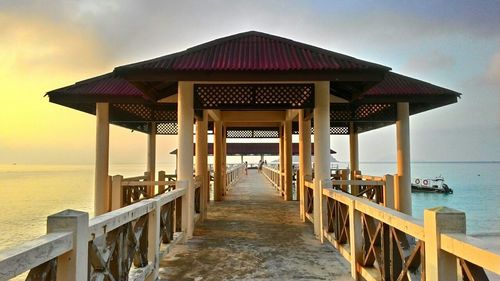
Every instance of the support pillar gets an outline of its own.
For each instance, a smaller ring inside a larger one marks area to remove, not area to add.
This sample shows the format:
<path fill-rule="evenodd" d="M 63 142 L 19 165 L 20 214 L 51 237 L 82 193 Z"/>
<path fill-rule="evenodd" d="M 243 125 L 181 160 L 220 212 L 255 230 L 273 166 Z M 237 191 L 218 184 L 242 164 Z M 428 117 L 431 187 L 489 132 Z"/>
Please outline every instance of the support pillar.
<path fill-rule="evenodd" d="M 349 139 L 350 151 L 349 149 L 350 155 L 350 178 L 355 181 L 356 172 L 359 171 L 359 162 L 358 133 L 356 132 L 356 128 L 353 122 L 350 122 L 349 127 Z M 352 185 L 351 188 L 350 192 L 355 195 L 359 193 L 359 186 Z"/>
<path fill-rule="evenodd" d="M 149 174 L 149 180 L 151 181 L 155 181 L 156 167 L 156 122 L 150 122 L 150 133 L 148 134 L 148 138 L 147 161 L 147 170 Z M 155 196 L 154 195 L 154 189 L 155 187 L 156 186 L 152 185 L 148 187 L 148 195 L 151 197 Z"/>
<path fill-rule="evenodd" d="M 411 177 L 410 154 L 410 131 L 409 108 L 409 103 L 397 103 L 397 110 L 396 132 L 397 136 L 397 167 L 398 181 L 395 192 L 396 200 L 395 205 L 396 209 L 406 214 L 411 215 L 412 213 L 411 190 Z"/>
<path fill-rule="evenodd" d="M 279 130 L 279 160 L 280 158 L 279 165 L 279 187 L 280 193 L 283 197 L 284 194 L 285 186 L 285 181 L 283 176 L 285 171 L 285 161 L 284 140 L 284 129 L 282 125 Z"/>
<path fill-rule="evenodd" d="M 204 110 L 202 115 L 202 119 L 198 119 L 196 122 L 196 154 L 196 175 L 201 177 L 202 184 L 200 188 L 200 211 L 202 220 L 206 218 L 207 212 L 207 198 L 209 190 L 209 186 L 207 185 L 208 175 L 209 177 L 208 170 L 208 113 Z"/>
<path fill-rule="evenodd" d="M 284 144 L 283 142 L 284 162 L 284 173 L 285 185 L 284 198 L 287 202 L 293 200 L 292 194 L 293 170 L 292 147 L 292 120 L 288 120 L 284 122 L 284 132 L 283 136 Z"/>
<path fill-rule="evenodd" d="M 94 208 L 94 216 L 100 215 L 108 211 L 109 191 L 110 187 L 108 186 L 109 154 L 109 103 L 96 103 L 96 147 L 95 170 Z"/>
<path fill-rule="evenodd" d="M 311 158 L 311 121 L 303 119 L 305 118 L 304 110 L 300 110 L 299 115 L 299 170 L 300 182 L 299 188 L 300 208 L 300 215 L 301 219 L 305 222 L 305 205 L 307 201 L 307 195 L 305 191 L 304 180 L 305 175 L 312 175 Z"/>
<path fill-rule="evenodd" d="M 186 234 L 186 238 L 189 239 L 192 237 L 194 225 L 194 201 L 193 178 L 193 122 L 194 118 L 193 99 L 193 83 L 191 82 L 179 81 L 178 86 L 178 162 L 177 181 L 185 181 L 187 184 L 187 191 L 185 196 L 183 196 L 182 204 L 183 208 L 182 215 L 182 229 Z"/>
<path fill-rule="evenodd" d="M 222 169 L 222 122 L 218 121 L 214 121 L 214 201 L 221 201 L 222 199 Z"/>
<path fill-rule="evenodd" d="M 315 97 L 314 120 L 314 141 L 315 145 L 314 152 L 314 171 L 315 175 L 314 180 L 315 185 L 314 194 L 314 231 L 316 236 L 321 237 L 322 216 L 322 212 L 321 208 L 322 204 L 322 189 L 321 180 L 330 180 L 330 111 L 330 83 L 327 81 L 321 81 L 319 82 L 315 82 Z"/>
<path fill-rule="evenodd" d="M 221 161 L 222 159 L 222 179 L 223 177 L 222 184 L 222 195 L 225 196 L 227 192 L 227 158 L 227 143 L 226 132 L 226 128 L 223 124 L 222 129 L 222 147 L 221 145 L 222 156 Z"/>
<path fill-rule="evenodd" d="M 358 133 L 355 131 L 356 129 L 353 122 L 350 122 L 350 133 L 349 137 L 350 153 L 350 165 L 351 171 L 355 171 L 359 170 L 359 156 L 358 137 Z"/>

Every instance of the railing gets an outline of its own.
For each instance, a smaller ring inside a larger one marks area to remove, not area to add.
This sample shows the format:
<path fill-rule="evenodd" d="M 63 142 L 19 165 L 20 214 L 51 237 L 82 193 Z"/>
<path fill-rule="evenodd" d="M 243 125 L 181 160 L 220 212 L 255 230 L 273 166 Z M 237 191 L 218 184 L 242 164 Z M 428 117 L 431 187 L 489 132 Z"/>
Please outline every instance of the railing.
<path fill-rule="evenodd" d="M 88 214 L 80 211 L 67 210 L 48 217 L 47 222 L 47 230 L 48 234 L 17 247 L 0 252 L 0 280 L 8 280 L 30 269 L 26 280 L 128 280 L 143 280 L 147 277 L 153 281 L 158 277 L 159 263 L 162 253 L 169 250 L 171 246 L 184 237 L 184 233 L 175 228 L 177 215 L 186 212 L 186 208 L 182 209 L 175 204 L 176 200 L 186 196 L 188 182 L 180 181 L 175 184 L 176 188 L 150 199 L 146 199 L 96 217 L 89 221 Z M 182 222 L 182 229 L 186 228 Z"/>
<path fill-rule="evenodd" d="M 279 169 L 279 167 L 274 167 L 270 165 L 263 165 L 261 170 L 263 174 L 279 192 L 280 190 L 280 181 L 281 175 Z"/>
<path fill-rule="evenodd" d="M 481 247 L 473 238 L 465 235 L 465 214 L 451 209 L 436 209 L 426 210 L 424 221 L 419 220 L 384 206 L 382 202 L 368 198 L 362 198 L 349 194 L 342 190 L 334 189 L 332 185 L 357 184 L 359 180 L 347 181 L 328 180 L 322 182 L 322 201 L 320 205 L 320 226 L 321 240 L 326 239 L 351 263 L 351 271 L 353 278 L 357 279 L 361 277 L 365 280 L 455 280 L 462 278 L 466 280 L 488 280 L 484 268 L 500 275 L 500 254 Z M 374 181 L 372 186 L 379 186 L 383 178 L 366 178 Z M 306 180 L 306 187 L 313 190 L 314 186 Z M 384 187 L 393 180 L 386 177 Z M 458 263 L 461 267 L 461 271 L 456 269 Z"/>
<path fill-rule="evenodd" d="M 227 169 L 225 178 L 226 182 L 226 190 L 229 190 L 241 177 L 241 176 L 245 175 L 245 171 L 246 167 L 245 163 L 239 163 L 241 164 L 236 164 L 231 166 Z"/>
<path fill-rule="evenodd" d="M 175 183 L 176 175 L 167 175 L 162 170 L 158 174 L 158 181 L 151 181 L 147 172 L 142 176 L 131 177 L 125 178 L 119 174 L 112 177 L 110 194 L 111 202 L 109 210 L 114 210 L 140 201 L 145 199 L 152 198 L 171 190 L 175 189 Z"/>

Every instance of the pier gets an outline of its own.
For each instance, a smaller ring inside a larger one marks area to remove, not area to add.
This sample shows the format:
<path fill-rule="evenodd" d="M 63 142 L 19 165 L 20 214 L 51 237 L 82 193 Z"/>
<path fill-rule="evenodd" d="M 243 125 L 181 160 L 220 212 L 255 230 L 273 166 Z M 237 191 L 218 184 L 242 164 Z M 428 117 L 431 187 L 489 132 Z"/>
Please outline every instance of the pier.
<path fill-rule="evenodd" d="M 0 253 L 0 280 L 7 280 L 29 270 L 27 280 L 159 280 L 292 279 L 331 280 L 488 280 L 488 274 L 500 274 L 500 253 L 466 235 L 464 212 L 443 207 L 425 210 L 424 221 L 411 217 L 410 116 L 457 102 L 460 93 L 392 72 L 390 68 L 283 38 L 258 32 L 248 32 L 223 38 L 173 54 L 146 61 L 118 67 L 109 73 L 48 92 L 49 101 L 96 116 L 96 145 L 94 217 L 78 210 L 64 210 L 47 218 L 47 235 Z M 145 174 L 130 177 L 109 174 L 109 129 L 111 124 L 148 134 Z M 397 174 L 367 175 L 360 171 L 358 138 L 361 133 L 396 124 Z M 245 163 L 227 165 L 228 139 L 273 139 L 278 142 L 279 164 L 248 171 Z M 176 135 L 178 143 L 176 173 L 171 175 L 157 169 L 156 138 L 162 135 Z M 335 135 L 350 135 L 350 170 L 341 170 L 331 173 L 331 138 Z M 295 176 L 292 161 L 292 135 L 298 136 L 299 166 Z M 208 134 L 213 136 L 213 163 L 208 163 Z"/>

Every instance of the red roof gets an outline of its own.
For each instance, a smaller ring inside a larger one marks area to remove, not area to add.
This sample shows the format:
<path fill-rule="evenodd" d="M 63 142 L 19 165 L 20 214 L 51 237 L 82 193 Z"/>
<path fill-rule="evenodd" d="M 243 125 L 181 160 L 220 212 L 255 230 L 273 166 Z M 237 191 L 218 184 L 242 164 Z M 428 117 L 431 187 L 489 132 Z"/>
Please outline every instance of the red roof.
<path fill-rule="evenodd" d="M 459 97 L 461 94 L 457 92 L 444 88 L 419 80 L 399 74 L 393 72 L 389 72 L 382 81 L 377 84 L 362 95 L 363 98 L 368 97 L 393 96 L 414 96 L 445 95 L 449 95 L 455 97 Z"/>
<path fill-rule="evenodd" d="M 116 76 L 112 72 L 89 79 L 77 82 L 73 85 L 68 86 L 51 91 L 47 93 L 48 95 L 60 93 L 62 94 L 77 95 L 104 95 L 129 96 L 133 96 L 142 97 L 143 93 L 133 85 L 124 79 Z"/>
<path fill-rule="evenodd" d="M 190 48 L 184 51 L 133 64 L 117 67 L 115 71 L 140 70 L 183 71 L 346 71 L 367 70 L 388 71 L 390 68 L 351 57 L 288 39 L 260 32 L 251 31 L 222 38 Z"/>

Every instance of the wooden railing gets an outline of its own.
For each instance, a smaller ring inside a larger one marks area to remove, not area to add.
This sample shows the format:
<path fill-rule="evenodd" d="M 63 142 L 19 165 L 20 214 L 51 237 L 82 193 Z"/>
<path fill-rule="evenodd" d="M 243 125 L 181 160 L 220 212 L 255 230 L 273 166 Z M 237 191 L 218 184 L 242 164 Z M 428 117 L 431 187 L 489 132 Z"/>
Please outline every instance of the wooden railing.
<path fill-rule="evenodd" d="M 263 165 L 261 170 L 263 174 L 279 192 L 280 190 L 280 186 L 281 174 L 279 170 L 279 167 L 275 166 L 274 167 L 270 165 Z"/>
<path fill-rule="evenodd" d="M 176 200 L 186 196 L 188 182 L 180 181 L 175 184 L 176 188 L 150 199 L 146 199 L 141 201 L 98 216 L 89 220 L 87 213 L 73 210 L 67 210 L 48 217 L 47 222 L 47 234 L 39 238 L 25 243 L 17 247 L 0 252 L 0 280 L 8 280 L 30 269 L 26 280 L 130 280 L 156 280 L 158 276 L 159 261 L 163 252 L 168 251 L 171 246 L 184 237 L 184 233 L 174 227 L 179 214 L 186 212 L 186 208 L 181 208 L 175 204 Z M 183 221 L 181 229 L 185 228 Z"/>
<path fill-rule="evenodd" d="M 326 180 L 322 182 L 322 196 L 320 206 L 320 226 L 321 240 L 326 239 L 351 263 L 351 271 L 353 278 L 367 280 L 460 280 L 488 280 L 484 269 L 500 274 L 500 253 L 483 248 L 477 240 L 465 235 L 465 213 L 446 208 L 425 210 L 424 222 L 385 206 L 393 204 L 385 190 L 391 189 L 392 175 L 381 178 L 368 178 L 364 184 L 358 180 L 350 181 Z M 377 186 L 383 187 L 382 200 L 374 200 L 365 192 L 360 196 L 354 196 L 337 187 L 340 185 Z M 306 180 L 305 188 L 315 190 L 311 180 Z M 312 210 L 307 209 L 308 219 L 312 221 Z M 461 265 L 461 270 L 457 270 L 457 264 Z"/>
<path fill-rule="evenodd" d="M 241 164 L 236 164 L 229 167 L 226 171 L 225 179 L 226 181 L 226 190 L 229 190 L 244 174 L 245 176 L 245 163 L 239 163 Z"/>

